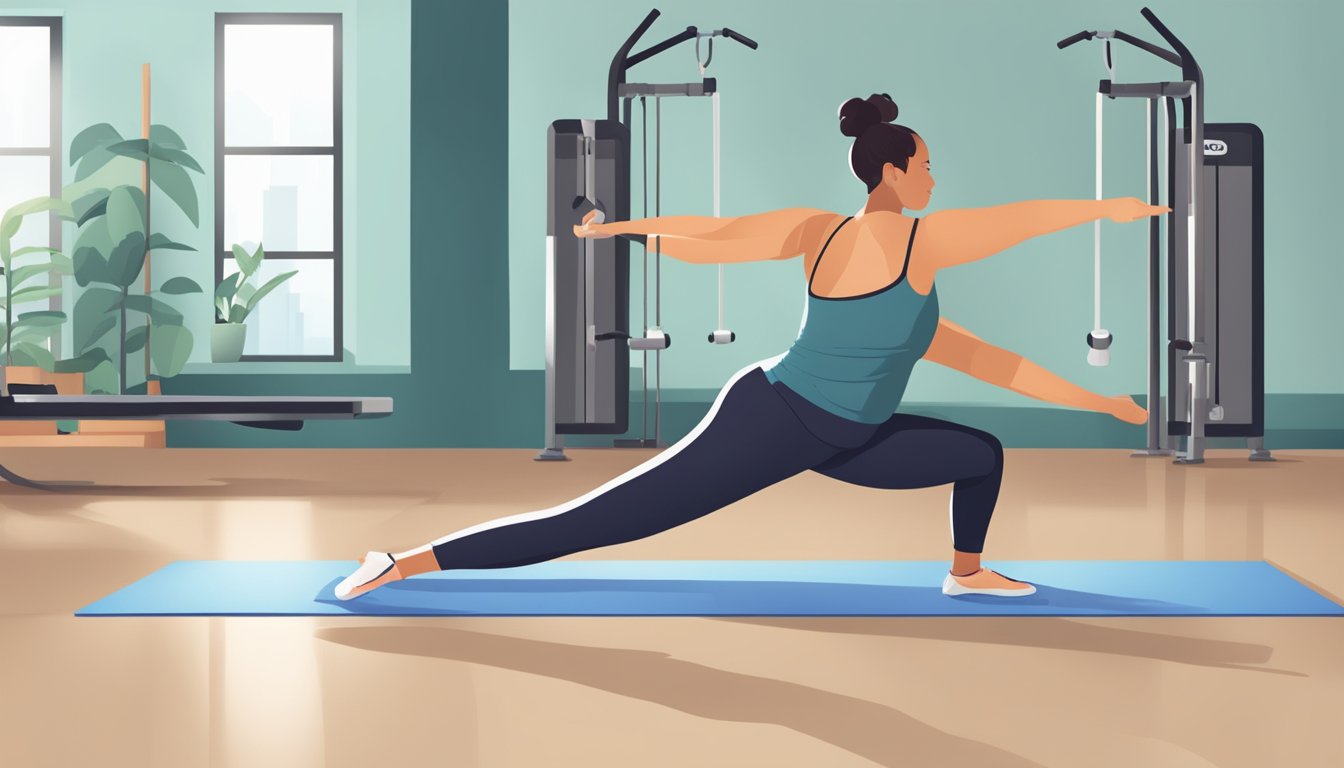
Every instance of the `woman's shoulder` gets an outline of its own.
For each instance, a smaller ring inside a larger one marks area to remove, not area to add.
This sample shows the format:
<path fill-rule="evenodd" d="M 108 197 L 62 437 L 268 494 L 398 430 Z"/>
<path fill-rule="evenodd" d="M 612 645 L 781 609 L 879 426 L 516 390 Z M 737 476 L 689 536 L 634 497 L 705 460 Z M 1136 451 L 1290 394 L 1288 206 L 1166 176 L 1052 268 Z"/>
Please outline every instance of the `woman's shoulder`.
<path fill-rule="evenodd" d="M 800 209 L 791 209 L 799 214 L 801 226 L 797 228 L 800 250 L 806 254 L 815 254 L 822 246 L 825 241 L 830 238 L 849 217 L 843 214 L 820 209 Z"/>

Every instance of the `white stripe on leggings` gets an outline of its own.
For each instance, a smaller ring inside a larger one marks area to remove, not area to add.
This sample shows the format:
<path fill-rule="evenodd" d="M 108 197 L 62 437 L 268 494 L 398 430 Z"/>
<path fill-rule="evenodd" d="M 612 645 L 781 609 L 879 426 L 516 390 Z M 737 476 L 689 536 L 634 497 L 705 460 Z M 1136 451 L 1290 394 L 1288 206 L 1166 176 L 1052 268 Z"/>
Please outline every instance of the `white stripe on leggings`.
<path fill-rule="evenodd" d="M 727 393 L 737 381 L 758 367 L 767 370 L 782 358 L 783 354 L 753 363 L 737 371 L 724 386 L 707 414 L 697 426 L 682 439 L 656 456 L 580 497 L 551 508 L 509 516 L 485 522 L 445 536 L 415 549 L 394 555 L 397 560 L 430 551 L 437 546 L 466 536 L 504 526 L 543 519 L 568 512 L 609 490 L 654 469 L 678 454 L 705 431 L 716 415 Z"/>

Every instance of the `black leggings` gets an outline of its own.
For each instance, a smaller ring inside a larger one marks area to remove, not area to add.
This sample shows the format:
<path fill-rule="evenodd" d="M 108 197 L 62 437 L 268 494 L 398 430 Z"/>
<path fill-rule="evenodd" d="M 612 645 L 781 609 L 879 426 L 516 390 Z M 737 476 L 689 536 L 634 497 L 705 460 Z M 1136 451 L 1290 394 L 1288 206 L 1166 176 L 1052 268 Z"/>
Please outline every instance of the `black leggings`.
<path fill-rule="evenodd" d="M 579 498 L 551 508 L 490 521 L 441 538 L 431 544 L 440 569 L 479 569 L 515 567 L 549 560 L 582 551 L 641 539 L 697 519 L 808 469 L 849 483 L 881 489 L 910 489 L 952 484 L 951 520 L 954 548 L 967 553 L 981 553 L 1003 474 L 1002 444 L 989 433 L 940 420 L 898 413 L 879 425 L 846 420 L 823 410 L 778 382 L 772 385 L 758 365 L 741 370 L 724 387 L 706 417 L 687 436 L 658 455 Z"/>

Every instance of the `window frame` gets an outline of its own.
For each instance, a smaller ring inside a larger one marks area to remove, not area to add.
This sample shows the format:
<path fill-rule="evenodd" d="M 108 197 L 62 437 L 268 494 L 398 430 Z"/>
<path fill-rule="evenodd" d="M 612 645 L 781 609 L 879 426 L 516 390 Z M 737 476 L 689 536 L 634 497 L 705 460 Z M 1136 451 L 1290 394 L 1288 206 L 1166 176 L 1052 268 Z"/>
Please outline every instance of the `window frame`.
<path fill-rule="evenodd" d="M 215 98 L 215 287 L 224 279 L 224 262 L 232 256 L 231 248 L 227 251 L 224 242 L 225 164 L 227 156 L 333 156 L 333 226 L 332 251 L 267 251 L 267 259 L 332 261 L 333 302 L 332 353 L 324 355 L 242 355 L 242 362 L 342 362 L 344 354 L 343 323 L 343 220 L 343 50 L 342 15 L 337 13 L 216 13 Z M 333 127 L 331 147 L 289 146 L 225 146 L 225 28 L 230 25 L 304 25 L 333 27 Z"/>
<path fill-rule="evenodd" d="M 63 18 L 47 16 L 0 16 L 0 26 L 25 27 L 45 26 L 49 28 L 49 131 L 47 147 L 0 147 L 0 157 L 35 156 L 49 156 L 49 197 L 60 198 L 62 193 L 62 62 Z M 57 215 L 49 214 L 49 247 L 59 251 L 62 247 L 62 221 Z M 51 351 L 56 359 L 61 359 L 61 333 L 51 336 Z M 62 311 L 63 296 L 57 295 L 49 298 L 49 310 Z M 62 275 L 52 274 L 49 281 L 51 287 L 62 287 Z"/>

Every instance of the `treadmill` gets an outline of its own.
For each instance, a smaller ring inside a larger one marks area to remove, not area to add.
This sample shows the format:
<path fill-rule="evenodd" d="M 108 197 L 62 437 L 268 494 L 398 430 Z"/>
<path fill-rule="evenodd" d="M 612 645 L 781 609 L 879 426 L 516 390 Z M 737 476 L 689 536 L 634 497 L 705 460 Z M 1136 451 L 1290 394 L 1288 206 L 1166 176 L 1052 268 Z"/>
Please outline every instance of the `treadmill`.
<path fill-rule="evenodd" d="M 54 384 L 5 384 L 3 370 L 0 366 L 0 420 L 151 420 L 184 419 L 227 421 L 249 427 L 290 431 L 300 430 L 305 421 L 313 419 L 366 419 L 387 417 L 394 411 L 391 397 L 203 396 L 142 395 L 56 395 Z M 15 485 L 49 491 L 60 490 L 64 487 L 93 487 L 84 483 L 44 483 L 20 476 L 0 464 L 0 477 Z"/>

